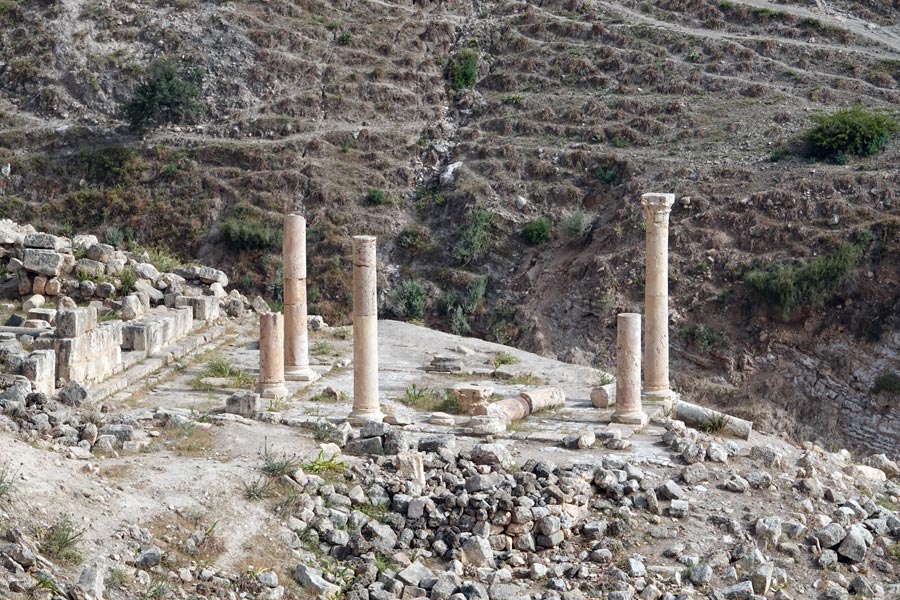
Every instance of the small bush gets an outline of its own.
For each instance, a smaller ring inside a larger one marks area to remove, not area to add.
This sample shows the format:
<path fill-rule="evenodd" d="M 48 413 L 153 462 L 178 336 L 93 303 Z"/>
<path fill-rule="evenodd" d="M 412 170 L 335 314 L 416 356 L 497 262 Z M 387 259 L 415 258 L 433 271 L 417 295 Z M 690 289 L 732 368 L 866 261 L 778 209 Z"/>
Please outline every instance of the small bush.
<path fill-rule="evenodd" d="M 339 34 L 336 41 L 339 46 L 345 46 L 349 45 L 352 40 L 352 33 L 349 31 L 344 31 Z"/>
<path fill-rule="evenodd" d="M 520 95 L 507 95 L 502 100 L 502 104 L 507 105 L 511 105 L 516 106 L 520 104 L 524 101 L 524 96 Z"/>
<path fill-rule="evenodd" d="M 805 132 L 804 139 L 811 143 L 814 155 L 835 160 L 845 160 L 849 156 L 870 156 L 880 151 L 898 129 L 897 121 L 886 115 L 867 110 L 859 105 L 831 114 L 813 115 L 814 127 Z"/>
<path fill-rule="evenodd" d="M 551 234 L 551 226 L 549 218 L 545 217 L 540 217 L 528 223 L 523 229 L 522 233 L 527 243 L 531 245 L 540 245 L 549 241 Z"/>
<path fill-rule="evenodd" d="M 783 147 L 779 147 L 771 152 L 768 158 L 768 162 L 778 162 L 787 157 L 789 153 L 787 149 Z"/>
<path fill-rule="evenodd" d="M 376 188 L 370 188 L 366 196 L 367 203 L 378 206 L 384 204 L 390 200 L 387 194 L 384 190 Z"/>
<path fill-rule="evenodd" d="M 684 327 L 679 330 L 679 335 L 691 344 L 705 351 L 709 351 L 720 345 L 724 340 L 724 336 L 720 330 L 701 324 L 693 324 Z"/>
<path fill-rule="evenodd" d="M 81 155 L 81 160 L 83 167 L 84 176 L 87 181 L 108 185 L 129 184 L 138 172 L 137 153 L 132 149 L 120 146 L 110 146 L 90 152 L 86 152 Z"/>
<path fill-rule="evenodd" d="M 587 214 L 581 210 L 576 210 L 563 218 L 560 224 L 565 237 L 571 240 L 580 239 L 586 232 L 590 224 Z"/>
<path fill-rule="evenodd" d="M 895 395 L 900 394 L 900 374 L 896 373 L 887 373 L 878 377 L 875 382 L 872 392 L 876 394 L 883 391 Z"/>
<path fill-rule="evenodd" d="M 409 227 L 398 233 L 397 243 L 400 247 L 415 252 L 425 251 L 431 247 L 431 243 L 428 237 L 428 233 L 425 229 L 417 227 Z"/>
<path fill-rule="evenodd" d="M 490 227 L 491 227 L 492 215 L 491 211 L 484 209 L 477 209 L 470 214 L 452 251 L 454 258 L 460 263 L 465 265 L 479 259 L 485 255 L 492 242 Z"/>
<path fill-rule="evenodd" d="M 857 265 L 860 255 L 859 248 L 851 244 L 841 246 L 832 254 L 815 258 L 802 265 L 787 265 L 778 263 L 749 271 L 744 278 L 745 283 L 758 299 L 776 311 L 781 318 L 786 320 L 800 308 L 820 306 L 836 292 L 848 279 Z"/>
<path fill-rule="evenodd" d="M 471 48 L 467 48 L 462 50 L 450 60 L 447 70 L 447 74 L 450 85 L 452 89 L 457 90 L 473 87 L 477 80 L 479 57 L 479 52 Z"/>
<path fill-rule="evenodd" d="M 608 185 L 613 185 L 617 181 L 618 177 L 616 170 L 608 166 L 599 166 L 595 172 L 595 175 L 599 180 Z"/>
<path fill-rule="evenodd" d="M 492 365 L 495 370 L 499 367 L 503 365 L 507 365 L 514 364 L 518 363 L 519 361 L 516 357 L 509 353 L 504 351 L 500 351 L 495 354 L 492 360 Z"/>
<path fill-rule="evenodd" d="M 428 291 L 422 284 L 414 280 L 405 280 L 395 291 L 392 306 L 393 311 L 397 317 L 403 320 L 420 320 L 423 318 L 428 298 Z"/>
<path fill-rule="evenodd" d="M 207 108 L 200 99 L 203 74 L 201 69 L 180 64 L 174 59 L 156 61 L 150 67 L 148 77 L 138 85 L 131 100 L 126 103 L 123 108 L 124 115 L 133 129 L 140 130 L 168 123 L 181 123 L 193 121 L 201 116 Z"/>

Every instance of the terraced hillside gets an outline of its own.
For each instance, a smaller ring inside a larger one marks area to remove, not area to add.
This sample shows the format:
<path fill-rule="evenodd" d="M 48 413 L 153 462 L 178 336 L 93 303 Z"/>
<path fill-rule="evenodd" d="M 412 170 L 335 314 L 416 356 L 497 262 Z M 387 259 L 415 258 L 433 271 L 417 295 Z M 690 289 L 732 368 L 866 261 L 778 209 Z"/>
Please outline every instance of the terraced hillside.
<path fill-rule="evenodd" d="M 719 0 L 606 1 L 288 2 L 0 0 L 0 155 L 0 163 L 11 162 L 11 176 L 0 181 L 5 215 L 40 221 L 43 228 L 83 228 L 223 264 L 243 287 L 277 295 L 279 213 L 302 209 L 311 221 L 311 302 L 331 322 L 346 322 L 349 302 L 349 234 L 366 232 L 380 235 L 385 313 L 416 318 L 423 294 L 427 324 L 502 341 L 574 362 L 611 366 L 616 312 L 641 308 L 643 271 L 642 192 L 671 191 L 679 197 L 672 215 L 671 287 L 676 384 L 689 396 L 755 419 L 762 427 L 900 453 L 900 415 L 895 374 L 900 367 L 900 276 L 897 141 L 875 156 L 839 164 L 805 158 L 799 141 L 813 114 L 857 104 L 895 112 L 900 93 L 900 7 L 896 2 Z M 850 277 L 818 306 L 804 305 L 782 316 L 760 304 L 744 282 L 746 271 L 778 261 L 805 261 L 833 254 L 847 242 L 860 249 Z M 161 57 L 201 69 L 204 112 L 188 123 L 134 133 L 122 118 L 122 106 Z"/>

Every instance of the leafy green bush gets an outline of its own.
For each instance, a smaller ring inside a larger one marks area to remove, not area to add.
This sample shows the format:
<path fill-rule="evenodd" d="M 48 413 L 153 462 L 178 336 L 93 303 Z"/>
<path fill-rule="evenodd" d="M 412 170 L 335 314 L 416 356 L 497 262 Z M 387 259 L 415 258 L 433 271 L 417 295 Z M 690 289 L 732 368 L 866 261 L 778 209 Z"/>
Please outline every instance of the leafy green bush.
<path fill-rule="evenodd" d="M 833 254 L 817 257 L 801 265 L 788 265 L 777 263 L 749 271 L 744 278 L 745 283 L 759 300 L 775 310 L 780 317 L 786 320 L 800 308 L 820 306 L 845 284 L 857 265 L 860 257 L 860 249 L 856 246 L 849 243 L 838 248 Z"/>
<path fill-rule="evenodd" d="M 136 151 L 122 146 L 110 146 L 90 152 L 82 152 L 81 159 L 84 171 L 84 176 L 87 181 L 109 185 L 128 184 L 137 173 L 138 169 Z"/>
<path fill-rule="evenodd" d="M 548 242 L 551 236 L 551 224 L 549 218 L 545 217 L 540 217 L 528 223 L 523 229 L 522 233 L 526 241 L 532 245 L 538 245 Z"/>
<path fill-rule="evenodd" d="M 414 280 L 405 280 L 395 291 L 392 304 L 392 309 L 398 318 L 405 320 L 420 320 L 423 318 L 428 298 L 428 290 L 420 283 Z"/>
<path fill-rule="evenodd" d="M 851 108 L 842 110 L 832 114 L 819 114 L 812 117 L 816 125 L 805 132 L 803 137 L 812 144 L 813 153 L 817 156 L 845 162 L 850 155 L 866 156 L 872 155 L 881 150 L 898 128 L 897 121 L 886 115 L 867 110 L 858 105 Z"/>
<path fill-rule="evenodd" d="M 397 240 L 397 244 L 401 247 L 415 253 L 428 249 L 431 245 L 426 229 L 413 226 L 406 228 L 398 234 Z"/>
<path fill-rule="evenodd" d="M 486 209 L 478 209 L 471 212 L 466 223 L 462 229 L 452 252 L 455 259 L 462 264 L 467 264 L 480 258 L 486 254 L 492 242 L 491 229 L 492 212 Z"/>
<path fill-rule="evenodd" d="M 279 249 L 282 244 L 282 228 L 265 222 L 258 217 L 253 217 L 249 215 L 241 215 L 225 219 L 220 225 L 220 229 L 226 241 L 231 245 L 242 250 L 250 250 Z"/>
<path fill-rule="evenodd" d="M 618 176 L 615 170 L 611 167 L 603 165 L 597 168 L 594 175 L 604 183 L 608 185 L 612 185 L 618 180 Z"/>
<path fill-rule="evenodd" d="M 477 80 L 477 75 L 479 59 L 479 52 L 470 48 L 465 48 L 451 58 L 447 70 L 447 75 L 451 88 L 455 90 L 460 90 L 466 88 L 473 87 Z"/>
<path fill-rule="evenodd" d="M 380 205 L 384 204 L 388 202 L 389 198 L 387 194 L 384 190 L 376 188 L 370 188 L 366 196 L 366 200 L 371 204 L 376 205 Z"/>
<path fill-rule="evenodd" d="M 206 106 L 200 99 L 203 74 L 202 69 L 186 66 L 173 59 L 156 61 L 150 67 L 148 77 L 136 87 L 133 97 L 123 107 L 124 114 L 133 129 L 140 130 L 168 123 L 180 123 L 193 121 L 205 112 Z"/>
<path fill-rule="evenodd" d="M 343 31 L 337 38 L 338 45 L 345 46 L 349 45 L 352 40 L 352 33 L 349 31 Z"/>

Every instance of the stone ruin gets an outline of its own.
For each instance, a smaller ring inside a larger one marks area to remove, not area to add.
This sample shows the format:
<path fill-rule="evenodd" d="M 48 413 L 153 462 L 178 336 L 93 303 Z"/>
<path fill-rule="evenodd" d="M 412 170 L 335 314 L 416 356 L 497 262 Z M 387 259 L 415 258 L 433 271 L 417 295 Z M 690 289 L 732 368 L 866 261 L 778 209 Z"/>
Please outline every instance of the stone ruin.
<path fill-rule="evenodd" d="M 0 389 L 17 387 L 26 393 L 34 392 L 52 396 L 58 391 L 76 386 L 83 388 L 77 396 L 98 400 L 126 387 L 130 383 L 123 373 L 147 358 L 187 352 L 173 347 L 199 327 L 217 320 L 222 312 L 235 316 L 242 315 L 248 303 L 237 291 L 225 292 L 229 277 L 222 271 L 204 266 L 182 266 L 162 274 L 146 255 L 118 250 L 89 234 L 68 238 L 35 231 L 33 227 L 0 220 L 0 260 L 5 268 L 6 279 L 0 282 L 0 297 L 21 301 L 25 315 L 12 314 L 0 328 L 0 357 L 5 371 L 0 376 Z"/>

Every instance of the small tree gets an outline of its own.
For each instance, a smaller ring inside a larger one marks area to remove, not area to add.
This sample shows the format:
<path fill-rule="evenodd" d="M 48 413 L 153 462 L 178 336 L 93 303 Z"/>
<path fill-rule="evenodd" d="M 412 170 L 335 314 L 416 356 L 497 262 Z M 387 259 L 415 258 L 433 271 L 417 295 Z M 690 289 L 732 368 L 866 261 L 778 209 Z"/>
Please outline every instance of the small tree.
<path fill-rule="evenodd" d="M 205 112 L 207 106 L 200 100 L 203 69 L 182 65 L 171 59 L 157 61 L 149 67 L 148 77 L 137 86 L 132 99 L 124 105 L 123 111 L 132 128 L 138 130 L 150 128 L 167 123 L 181 123 L 193 121 Z"/>
<path fill-rule="evenodd" d="M 406 280 L 395 291 L 392 308 L 397 317 L 404 320 L 421 320 L 424 316 L 426 306 L 428 298 L 428 291 L 420 282 L 413 280 Z"/>
<path fill-rule="evenodd" d="M 804 138 L 811 143 L 814 155 L 844 163 L 849 155 L 864 156 L 873 155 L 881 150 L 898 128 L 897 121 L 886 115 L 867 110 L 858 105 L 851 108 L 842 110 L 832 114 L 819 114 L 812 117 L 816 125 L 805 132 Z"/>

